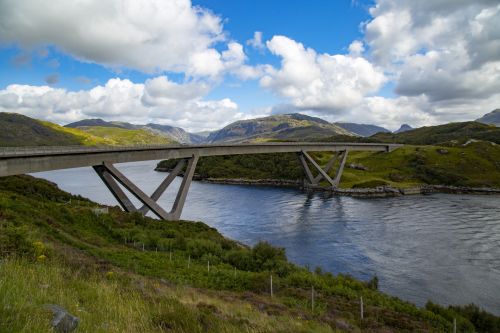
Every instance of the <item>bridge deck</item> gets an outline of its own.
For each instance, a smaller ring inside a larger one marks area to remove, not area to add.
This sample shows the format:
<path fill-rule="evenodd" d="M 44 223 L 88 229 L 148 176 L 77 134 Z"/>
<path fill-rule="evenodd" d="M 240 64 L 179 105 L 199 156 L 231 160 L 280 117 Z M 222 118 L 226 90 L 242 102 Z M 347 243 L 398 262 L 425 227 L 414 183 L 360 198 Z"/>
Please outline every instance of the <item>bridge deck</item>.
<path fill-rule="evenodd" d="M 107 147 L 8 147 L 0 148 L 0 176 L 5 176 L 61 169 L 98 165 L 104 162 L 113 163 L 119 163 L 139 161 L 179 158 L 226 155 L 251 154 L 282 153 L 308 151 L 390 151 L 400 146 L 396 144 L 356 143 L 289 143 L 274 142 L 270 143 L 246 144 L 196 145 L 167 145 L 145 146 Z"/>

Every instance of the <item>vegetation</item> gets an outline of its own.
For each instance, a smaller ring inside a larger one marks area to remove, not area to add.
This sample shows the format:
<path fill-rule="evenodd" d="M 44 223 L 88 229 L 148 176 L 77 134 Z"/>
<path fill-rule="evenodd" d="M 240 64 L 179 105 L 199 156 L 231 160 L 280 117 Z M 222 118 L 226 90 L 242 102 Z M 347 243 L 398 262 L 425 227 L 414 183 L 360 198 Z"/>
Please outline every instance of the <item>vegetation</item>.
<path fill-rule="evenodd" d="M 290 140 L 313 141 L 314 138 L 322 138 L 329 137 L 333 135 L 346 135 L 354 136 L 354 134 L 335 124 L 330 123 L 320 118 L 312 117 L 298 113 L 277 115 L 260 118 L 237 121 L 217 131 L 211 132 L 207 139 L 208 142 L 257 142 L 266 141 L 274 139 Z"/>
<path fill-rule="evenodd" d="M 60 145 L 77 145 L 81 144 L 81 139 L 76 136 L 47 126 L 43 123 L 31 118 L 19 114 L 0 112 L 0 146 L 24 146 L 29 145 L 34 146 L 43 145 L 41 146 Z"/>
<path fill-rule="evenodd" d="M 493 125 L 484 124 L 477 122 L 463 122 L 459 123 L 451 123 L 442 125 L 423 127 L 400 133 L 377 133 L 369 138 L 379 142 L 391 142 L 416 145 L 441 145 L 454 146 L 463 144 L 472 139 L 494 142 L 500 145 L 500 128 Z"/>
<path fill-rule="evenodd" d="M 485 142 L 473 142 L 466 146 L 456 147 L 422 146 L 404 146 L 389 153 L 357 152 L 349 153 L 346 165 L 341 180 L 340 186 L 344 188 L 362 188 L 389 185 L 402 188 L 425 184 L 482 187 L 500 187 L 500 146 Z M 295 154 L 261 155 L 248 155 L 213 157 L 207 157 L 201 158 L 196 170 L 198 177 L 202 179 L 211 178 L 255 179 L 274 179 L 297 180 L 303 178 L 303 172 Z M 332 156 L 332 153 L 314 153 L 313 155 L 320 165 L 325 165 Z M 159 162 L 158 168 L 169 170 L 173 168 L 176 163 L 175 159 Z M 329 173 L 333 177 L 339 161 Z"/>
<path fill-rule="evenodd" d="M 481 331 L 482 327 L 497 327 L 497 317 L 469 307 L 446 308 L 435 305 L 422 309 L 377 291 L 377 281 L 363 282 L 341 275 L 335 276 L 317 269 L 314 273 L 287 262 L 284 250 L 262 242 L 250 248 L 227 239 L 203 223 L 158 221 L 138 214 L 129 214 L 111 206 L 107 214 L 93 211 L 98 205 L 86 199 L 62 192 L 49 182 L 26 176 L 0 178 L 0 331 L 17 332 L 50 332 L 50 314 L 43 304 L 58 304 L 81 319 L 79 331 L 86 332 L 104 331 L 109 332 L 229 332 L 244 331 L 267 332 L 327 332 L 362 329 L 375 332 L 398 331 L 415 331 L 438 332 L 451 330 L 452 318 L 457 318 L 459 332 Z M 359 299 L 362 295 L 365 306 L 365 319 L 359 319 Z M 269 297 L 269 278 L 273 275 L 274 297 Z M 311 286 L 315 291 L 314 309 L 310 300 Z"/>
<path fill-rule="evenodd" d="M 77 128 L 64 127 L 47 121 L 40 121 L 19 114 L 2 112 L 0 115 L 0 146 L 5 147 L 34 146 L 57 146 L 80 145 L 92 146 L 103 145 L 128 145 L 151 144 L 164 144 L 175 143 L 169 136 L 159 134 L 147 129 L 133 129 L 102 127 L 97 126 Z"/>
<path fill-rule="evenodd" d="M 77 129 L 70 129 L 74 131 L 79 130 L 96 137 L 102 138 L 112 145 L 126 145 L 169 144 L 174 142 L 170 137 L 158 134 L 146 129 L 129 129 L 114 127 L 107 127 L 94 126 L 90 127 L 81 127 Z"/>

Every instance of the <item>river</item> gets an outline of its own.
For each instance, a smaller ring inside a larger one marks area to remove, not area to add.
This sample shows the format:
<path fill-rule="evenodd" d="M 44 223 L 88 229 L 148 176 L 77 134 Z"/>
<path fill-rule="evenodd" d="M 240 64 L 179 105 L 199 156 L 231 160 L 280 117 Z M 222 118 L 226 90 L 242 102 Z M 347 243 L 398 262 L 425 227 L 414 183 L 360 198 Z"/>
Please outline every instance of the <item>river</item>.
<path fill-rule="evenodd" d="M 252 245 L 262 239 L 285 249 L 290 260 L 313 269 L 318 266 L 333 273 L 345 273 L 366 280 L 377 274 L 380 290 L 422 306 L 428 300 L 446 305 L 476 303 L 488 311 L 500 315 L 500 196 L 487 196 L 436 194 L 373 199 L 364 199 L 330 195 L 326 193 L 308 194 L 297 189 L 232 185 L 224 185 L 193 182 L 182 215 L 182 219 L 202 221 L 215 228 L 228 237 Z M 34 175 L 57 183 L 62 190 L 87 197 L 99 203 L 117 205 L 116 201 L 90 167 L 38 173 Z M 167 174 L 153 171 L 156 161 L 119 164 L 119 169 L 147 193 L 151 193 Z M 180 181 L 178 177 L 159 201 L 163 207 L 170 209 Z"/>

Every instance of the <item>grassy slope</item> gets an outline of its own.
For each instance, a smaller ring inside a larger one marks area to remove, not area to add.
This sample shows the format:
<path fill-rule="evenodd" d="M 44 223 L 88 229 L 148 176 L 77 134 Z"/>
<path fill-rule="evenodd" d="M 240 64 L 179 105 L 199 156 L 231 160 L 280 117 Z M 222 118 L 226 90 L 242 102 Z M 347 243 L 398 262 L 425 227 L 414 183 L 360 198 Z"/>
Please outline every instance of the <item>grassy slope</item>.
<path fill-rule="evenodd" d="M 113 145 L 128 145 L 151 144 L 167 144 L 175 142 L 171 138 L 142 129 L 128 129 L 113 127 L 107 127 L 94 126 L 90 127 L 80 127 L 79 130 L 96 137 L 98 137 L 108 141 Z"/>
<path fill-rule="evenodd" d="M 421 145 L 444 144 L 448 145 L 453 144 L 462 144 L 471 139 L 490 141 L 500 144 L 500 128 L 493 125 L 489 125 L 476 122 L 463 122 L 459 123 L 451 123 L 443 125 L 424 127 L 396 134 L 392 133 L 378 133 L 369 138 L 381 142 L 394 142 L 408 144 Z"/>
<path fill-rule="evenodd" d="M 467 186 L 479 187 L 483 186 L 500 188 L 500 146 L 485 142 L 476 142 L 463 147 L 413 146 L 405 146 L 388 153 L 356 152 L 350 152 L 340 185 L 344 188 L 359 187 L 369 187 L 389 184 L 398 187 L 407 187 L 424 184 Z M 196 172 L 203 178 L 234 178 L 257 179 L 284 179 L 295 180 L 303 177 L 302 171 L 295 154 L 286 154 L 270 155 L 248 155 L 217 157 L 208 157 L 200 159 Z M 328 153 L 315 153 L 314 156 L 321 165 L 325 165 L 332 155 Z M 160 166 L 168 168 L 172 168 L 176 161 L 161 161 Z M 348 164 L 359 164 L 369 169 L 365 171 L 350 168 Z M 334 175 L 335 167 L 329 174 Z"/>
<path fill-rule="evenodd" d="M 105 127 L 100 127 L 68 128 L 46 121 L 41 121 L 18 114 L 12 113 L 0 113 L 0 146 L 6 147 L 27 146 L 56 146 L 79 145 L 93 146 L 100 145 L 128 145 L 151 144 L 167 144 L 175 142 L 172 139 L 143 129 L 135 130 Z"/>
<path fill-rule="evenodd" d="M 8 113 L 0 112 L 0 145 L 5 147 L 10 146 L 24 146 L 28 145 L 33 146 L 68 145 L 77 145 L 81 144 L 81 139 L 73 134 L 61 131 L 53 127 L 46 126 L 46 123 L 21 115 L 13 113 Z"/>
<path fill-rule="evenodd" d="M 414 331 L 438 332 L 451 330 L 451 318 L 457 318 L 460 330 L 472 332 L 472 316 L 461 309 L 448 309 L 431 305 L 427 311 L 379 292 L 371 285 L 343 276 L 336 276 L 318 271 L 313 273 L 287 262 L 283 250 L 261 243 L 250 249 L 224 238 L 215 230 L 201 223 L 158 221 L 135 214 L 126 214 L 113 207 L 108 214 L 96 215 L 90 210 L 98 204 L 62 192 L 48 182 L 24 176 L 0 178 L 0 254 L 2 258 L 0 274 L 0 331 L 19 332 L 49 332 L 50 315 L 42 304 L 59 304 L 81 318 L 80 332 L 239 332 L 333 332 L 337 326 L 350 326 L 354 331 L 363 330 L 373 332 Z M 365 299 L 365 321 L 359 321 L 359 296 Z M 268 295 L 269 274 L 273 274 L 275 296 L 271 299 Z M 316 291 L 315 309 L 311 312 L 309 298 L 311 285 Z M 482 313 L 481 318 L 488 318 L 489 325 L 500 325 L 495 318 Z M 207 260 L 211 268 L 207 272 Z M 472 313 L 480 313 L 474 307 Z"/>

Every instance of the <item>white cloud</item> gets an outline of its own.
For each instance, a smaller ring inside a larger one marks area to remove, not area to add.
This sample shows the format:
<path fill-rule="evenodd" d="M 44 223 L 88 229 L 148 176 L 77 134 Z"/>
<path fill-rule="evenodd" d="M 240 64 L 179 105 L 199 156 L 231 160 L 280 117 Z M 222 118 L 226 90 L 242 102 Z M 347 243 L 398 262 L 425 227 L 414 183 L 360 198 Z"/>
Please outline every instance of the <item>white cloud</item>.
<path fill-rule="evenodd" d="M 383 73 L 362 57 L 350 55 L 342 55 L 318 54 L 312 48 L 305 48 L 302 44 L 284 36 L 274 36 L 266 45 L 272 53 L 282 58 L 280 69 L 266 68 L 266 74 L 260 81 L 261 85 L 290 100 L 294 107 L 305 110 L 314 110 L 329 113 L 338 113 L 357 105 L 362 101 L 364 96 L 378 91 L 386 80 Z M 359 46 L 352 46 L 358 51 L 362 51 Z"/>
<path fill-rule="evenodd" d="M 0 112 L 15 112 L 39 119 L 43 119 L 63 124 L 85 118 L 98 117 L 109 120 L 118 120 L 136 123 L 144 123 L 153 122 L 183 127 L 188 130 L 195 131 L 217 129 L 244 116 L 238 109 L 238 105 L 227 98 L 219 100 L 207 100 L 203 98 L 209 91 L 209 87 L 203 83 L 192 82 L 181 84 L 170 81 L 165 75 L 148 80 L 143 84 L 133 83 L 129 80 L 111 79 L 103 86 L 97 86 L 89 90 L 71 92 L 64 89 L 58 89 L 47 86 L 10 85 L 5 89 L 0 91 Z"/>
<path fill-rule="evenodd" d="M 396 93 L 403 96 L 411 96 L 426 95 L 432 103 L 449 101 L 450 105 L 455 104 L 455 99 L 485 99 L 500 91 L 500 4 L 496 1 L 480 0 L 476 1 L 456 0 L 424 1 L 404 1 L 381 0 L 370 11 L 374 19 L 366 24 L 366 41 L 370 47 L 371 55 L 376 63 L 384 65 L 386 70 L 394 73 L 396 81 Z"/>
<path fill-rule="evenodd" d="M 258 50 L 263 51 L 265 48 L 266 47 L 262 40 L 262 37 L 263 35 L 261 31 L 255 31 L 254 34 L 253 38 L 249 40 L 247 40 L 246 44 Z"/>
<path fill-rule="evenodd" d="M 0 42 L 9 43 L 16 43 L 26 47 L 38 47 L 53 44 L 61 50 L 82 60 L 114 67 L 127 67 L 151 73 L 167 71 L 183 72 L 193 76 L 218 76 L 227 66 L 226 57 L 215 48 L 216 44 L 225 40 L 221 18 L 208 10 L 191 4 L 191 0 L 149 0 L 145 1 L 125 0 L 90 0 L 75 2 L 63 0 L 44 1 L 40 0 L 5 0 L 0 2 Z M 235 44 L 229 44 L 230 53 Z"/>

